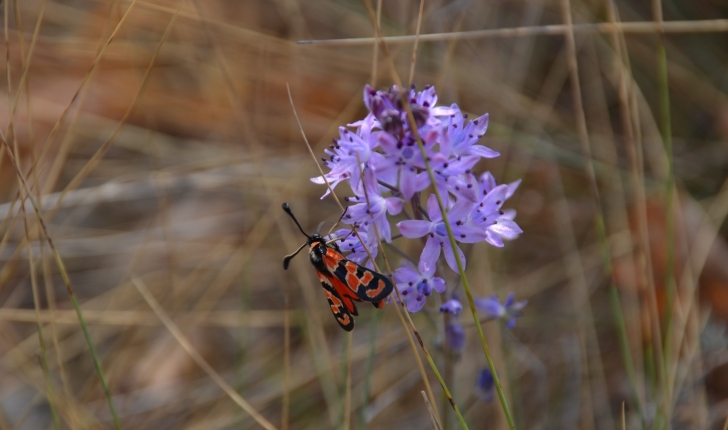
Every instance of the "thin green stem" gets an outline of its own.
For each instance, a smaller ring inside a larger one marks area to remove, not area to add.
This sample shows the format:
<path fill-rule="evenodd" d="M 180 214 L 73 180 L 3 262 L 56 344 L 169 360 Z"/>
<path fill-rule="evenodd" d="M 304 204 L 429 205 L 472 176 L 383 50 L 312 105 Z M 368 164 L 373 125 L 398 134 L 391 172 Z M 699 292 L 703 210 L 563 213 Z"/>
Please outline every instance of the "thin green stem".
<path fill-rule="evenodd" d="M 379 248 L 381 251 L 383 260 L 385 264 L 391 281 L 398 298 L 398 302 L 397 311 L 403 325 L 405 324 L 402 312 L 406 315 L 413 332 L 417 339 L 419 344 L 451 405 L 464 429 L 469 429 L 447 386 L 423 341 L 419 333 L 416 329 L 406 308 L 401 293 L 394 280 L 392 274 L 393 272 L 390 266 L 383 247 L 380 235 L 376 223 L 372 223 Z M 361 176 L 364 179 L 364 173 L 358 152 L 356 154 Z M 370 206 L 367 189 L 363 186 L 367 207 Z M 434 396 L 429 388 L 429 384 L 426 383 L 426 388 L 429 390 L 428 395 L 434 403 Z M 399 306 L 403 307 L 400 311 Z M 373 216 L 370 211 L 370 217 Z"/>
<path fill-rule="evenodd" d="M 632 359 L 626 327 L 621 307 L 621 303 L 618 290 L 614 284 L 610 284 L 609 291 L 611 304 L 614 314 L 615 322 L 617 326 L 617 332 L 620 345 L 620 349 L 622 353 L 622 359 L 624 363 L 635 404 L 642 422 L 643 428 L 645 427 L 644 420 L 644 412 L 641 400 L 638 393 L 637 384 L 637 378 L 636 373 Z"/>
<path fill-rule="evenodd" d="M 442 216 L 443 222 L 446 228 L 451 247 L 452 247 L 461 280 L 468 302 L 483 348 L 489 368 L 493 376 L 500 403 L 505 414 L 510 430 L 515 429 L 515 425 L 491 356 L 478 315 L 471 289 L 466 275 L 464 267 L 457 249 L 458 249 L 447 213 L 447 208 L 444 204 L 437 188 L 438 187 L 434 187 L 434 191 Z M 434 173 L 427 159 L 427 155 L 422 141 L 415 128 L 411 129 L 416 137 L 431 183 L 435 183 Z M 415 125 L 415 121 L 408 103 L 407 104 L 405 99 L 404 104 L 410 123 Z"/>
<path fill-rule="evenodd" d="M 457 252 L 454 252 L 462 283 L 466 292 L 471 311 L 479 334 L 488 365 L 493 375 L 496 388 L 501 405 L 511 430 L 515 429 L 515 425 L 504 394 L 478 317 L 470 287 L 465 274 L 463 265 Z M 400 91 L 399 95 L 406 113 L 410 128 L 416 140 L 424 161 L 431 183 L 435 183 L 434 173 L 430 167 L 422 140 L 419 135 L 414 117 L 408 101 L 404 93 Z M 397 72 L 390 52 L 385 41 L 382 39 L 380 29 L 376 22 L 373 8 L 369 0 L 364 0 L 365 5 L 376 30 L 376 37 L 380 43 L 384 54 L 389 63 L 392 77 L 399 88 L 403 88 L 402 82 Z M 434 192 L 438 202 L 448 234 L 451 245 L 455 251 L 457 248 L 450 224 L 447 218 L 447 212 L 436 186 Z M 461 424 L 467 426 L 459 410 L 452 401 L 452 397 L 436 367 L 430 355 L 426 352 L 427 359 L 451 402 Z M 417 332 L 418 340 L 424 349 L 424 345 Z"/>
<path fill-rule="evenodd" d="M 49 233 L 44 219 L 40 212 L 40 208 L 35 198 L 31 192 L 26 180 L 2 132 L 0 132 L 0 141 L 7 150 L 10 159 L 15 169 L 24 190 L 33 207 L 44 235 L 54 256 L 58 268 L 72 302 L 75 310 L 86 341 L 90 350 L 94 364 L 102 386 L 116 429 L 121 430 L 122 428 L 121 423 L 113 403 L 110 391 L 104 375 L 100 360 L 90 335 L 81 310 L 77 300 L 70 280 L 64 264 Z"/>
<path fill-rule="evenodd" d="M 664 40 L 664 34 L 662 30 L 663 18 L 662 4 L 661 0 L 653 0 L 652 4 L 654 17 L 659 29 L 657 49 L 657 62 L 660 127 L 666 156 L 667 168 L 667 175 L 665 187 L 665 212 L 666 224 L 665 228 L 666 244 L 665 281 L 666 311 L 664 318 L 663 342 L 661 351 L 662 366 L 658 368 L 660 374 L 658 375 L 662 391 L 662 409 L 665 428 L 671 428 L 670 419 L 671 415 L 670 406 L 672 402 L 672 389 L 668 374 L 670 366 L 669 362 L 673 343 L 672 328 L 674 317 L 674 301 L 676 290 L 674 271 L 674 249 L 675 245 L 674 222 L 675 217 L 673 200 L 675 185 L 671 131 L 670 97 L 666 50 Z"/>
<path fill-rule="evenodd" d="M 675 217 L 673 200 L 675 185 L 671 131 L 669 88 L 666 53 L 665 47 L 661 37 L 657 52 L 658 58 L 659 87 L 660 99 L 659 107 L 660 113 L 661 130 L 667 161 L 667 177 L 665 195 L 666 239 L 666 249 L 667 255 L 665 279 L 666 299 L 666 308 L 664 340 L 664 352 L 665 360 L 668 359 L 672 341 L 671 331 L 673 321 L 674 299 L 676 291 L 674 268 L 674 249 L 675 245 L 674 222 Z"/>
<path fill-rule="evenodd" d="M 40 322 L 40 301 L 35 270 L 34 258 L 32 254 L 30 236 L 26 214 L 24 205 L 20 205 L 25 231 L 32 291 L 34 306 L 37 318 L 36 322 L 41 352 L 40 358 L 43 372 L 46 380 L 47 391 L 47 397 L 52 417 L 54 428 L 57 430 L 61 428 L 59 417 L 55 406 L 54 391 L 47 358 L 47 349 L 42 326 Z"/>

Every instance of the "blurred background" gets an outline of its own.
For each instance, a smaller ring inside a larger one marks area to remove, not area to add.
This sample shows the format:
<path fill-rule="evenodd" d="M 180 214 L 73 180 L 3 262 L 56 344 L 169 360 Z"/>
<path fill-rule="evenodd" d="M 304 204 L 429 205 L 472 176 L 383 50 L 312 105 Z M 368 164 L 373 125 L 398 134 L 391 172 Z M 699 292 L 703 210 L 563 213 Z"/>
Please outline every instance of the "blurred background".
<path fill-rule="evenodd" d="M 117 414 L 125 429 L 212 429 L 259 428 L 262 421 L 282 429 L 434 428 L 421 392 L 426 387 L 405 330 L 391 304 L 380 311 L 362 306 L 351 337 L 334 323 L 312 267 L 300 256 L 285 273 L 280 260 L 299 246 L 303 239 L 279 206 L 287 200 L 307 230 L 338 218 L 341 209 L 308 179 L 319 174 L 296 124 L 286 85 L 317 159 L 342 125 L 363 118 L 362 88 L 368 83 L 382 90 L 394 82 L 385 54 L 370 41 L 343 43 L 334 39 L 372 37 L 375 31 L 365 4 L 357 1 L 93 0 L 3 0 L 4 75 L 0 82 L 0 123 L 6 142 L 0 152 L 0 429 L 114 429 L 114 422 L 93 358 L 101 365 Z M 480 142 L 502 153 L 499 158 L 481 161 L 478 170 L 490 170 L 500 183 L 524 180 L 506 206 L 515 209 L 523 234 L 500 250 L 483 243 L 467 248 L 469 280 L 476 296 L 513 294 L 529 303 L 512 331 L 499 322 L 484 323 L 485 333 L 516 424 L 519 429 L 724 428 L 728 414 L 728 246 L 724 224 L 728 205 L 728 4 L 717 0 L 615 1 L 429 1 L 424 2 L 420 33 L 447 33 L 527 27 L 519 31 L 496 31 L 419 41 L 413 83 L 436 85 L 440 104 L 456 103 L 473 117 L 489 112 L 491 128 Z M 486 363 L 469 310 L 462 313 L 467 345 L 458 353 L 446 344 L 438 297 L 412 318 L 471 429 L 507 429 L 499 401 L 477 384 Z M 420 1 L 380 1 L 381 29 L 384 36 L 415 35 Z M 424 362 L 435 400 L 432 406 L 443 429 L 460 428 L 436 378 Z M 414 42 L 388 43 L 398 75 L 408 81 Z M 20 182 L 15 159 L 44 219 L 44 229 Z M 80 323 L 65 281 L 66 276 L 86 322 Z M 450 276 L 447 297 L 462 287 Z M 589 23 L 630 22 L 622 28 Z M 351 191 L 343 184 L 336 191 L 344 197 Z M 329 43 L 296 44 L 314 38 Z M 96 347 L 91 352 L 84 329 Z"/>

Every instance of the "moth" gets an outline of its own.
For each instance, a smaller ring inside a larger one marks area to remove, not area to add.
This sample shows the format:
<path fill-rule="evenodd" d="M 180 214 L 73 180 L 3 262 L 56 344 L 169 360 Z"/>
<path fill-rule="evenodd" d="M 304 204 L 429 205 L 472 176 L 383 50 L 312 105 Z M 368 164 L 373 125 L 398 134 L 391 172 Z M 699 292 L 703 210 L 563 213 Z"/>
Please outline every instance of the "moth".
<path fill-rule="evenodd" d="M 294 221 L 303 235 L 307 237 L 307 241 L 293 253 L 285 257 L 283 261 L 284 270 L 288 268 L 291 259 L 307 246 L 309 247 L 309 260 L 315 269 L 333 314 L 338 324 L 346 331 L 352 331 L 354 327 L 354 321 L 353 316 L 359 316 L 354 301 L 370 302 L 377 308 L 383 308 L 387 297 L 393 290 L 393 286 L 390 280 L 384 275 L 376 272 L 345 258 L 334 241 L 326 241 L 319 233 L 307 234 L 295 217 L 287 203 L 283 203 L 282 208 Z"/>

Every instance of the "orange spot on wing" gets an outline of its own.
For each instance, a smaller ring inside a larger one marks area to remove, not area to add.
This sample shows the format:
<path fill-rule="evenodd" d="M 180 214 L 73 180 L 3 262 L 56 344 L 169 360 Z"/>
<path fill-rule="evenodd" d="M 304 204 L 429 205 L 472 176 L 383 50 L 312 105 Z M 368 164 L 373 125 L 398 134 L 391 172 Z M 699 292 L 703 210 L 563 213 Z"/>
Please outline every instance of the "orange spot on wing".
<path fill-rule="evenodd" d="M 335 289 L 341 297 L 349 297 L 355 300 L 360 300 L 356 293 L 356 290 L 352 290 L 349 286 L 344 284 L 341 280 L 335 277 L 331 277 L 331 281 Z M 358 284 L 358 277 L 354 285 L 355 289 Z M 347 283 L 349 282 L 347 274 Z"/>
<path fill-rule="evenodd" d="M 366 285 L 370 283 L 374 278 L 374 276 L 371 272 L 367 271 L 365 271 L 361 279 L 361 282 Z"/>
<path fill-rule="evenodd" d="M 341 300 L 334 295 L 327 291 L 325 291 L 325 293 L 327 297 L 332 303 L 332 309 L 334 305 L 335 306 L 338 307 L 342 305 L 342 304 Z"/>
<path fill-rule="evenodd" d="M 359 282 L 360 284 L 359 279 L 356 275 L 356 274 L 349 273 L 346 278 L 346 283 L 347 281 L 348 287 L 352 290 L 358 290 Z"/>
<path fill-rule="evenodd" d="M 378 295 L 384 290 L 385 286 L 386 286 L 384 281 L 380 279 L 377 284 L 377 288 L 373 289 L 367 290 L 367 296 L 372 298 L 377 296 Z"/>
<path fill-rule="evenodd" d="M 324 257 L 324 261 L 326 266 L 329 271 L 333 273 L 335 271 L 339 264 L 344 258 L 344 256 L 332 248 L 327 248 L 327 251 Z"/>

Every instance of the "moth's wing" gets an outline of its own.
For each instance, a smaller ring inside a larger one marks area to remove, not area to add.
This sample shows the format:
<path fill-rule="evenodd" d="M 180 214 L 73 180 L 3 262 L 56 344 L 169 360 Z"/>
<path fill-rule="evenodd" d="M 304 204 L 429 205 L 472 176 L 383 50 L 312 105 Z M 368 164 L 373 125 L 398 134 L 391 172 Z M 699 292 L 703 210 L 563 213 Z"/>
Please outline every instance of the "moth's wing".
<path fill-rule="evenodd" d="M 340 261 L 347 261 L 339 252 L 334 249 L 329 247 L 323 258 L 324 265 L 328 272 L 329 273 L 317 272 L 322 283 L 326 282 L 331 285 L 343 302 L 349 312 L 356 316 L 358 315 L 357 309 L 352 300 L 361 300 L 354 289 L 353 291 L 351 287 L 343 283 L 334 273 L 338 269 Z"/>
<path fill-rule="evenodd" d="M 393 290 L 393 286 L 390 280 L 385 276 L 347 259 L 343 259 L 333 273 L 336 278 L 361 300 L 374 303 L 382 302 Z"/>
<path fill-rule="evenodd" d="M 341 297 L 350 297 L 355 300 L 377 303 L 386 298 L 393 290 L 393 286 L 390 280 L 385 276 L 347 259 L 339 252 L 332 248 L 328 248 L 326 254 L 323 259 L 326 268 L 336 279 L 332 282 L 334 287 L 336 287 Z"/>
<path fill-rule="evenodd" d="M 319 278 L 332 312 L 338 324 L 346 331 L 352 331 L 354 327 L 354 320 L 352 314 L 345 304 L 344 299 L 340 296 L 332 285 L 329 279 L 322 272 L 317 272 Z M 353 304 L 350 299 L 349 301 L 353 308 Z M 354 308 L 354 313 L 356 316 L 356 308 Z"/>
<path fill-rule="evenodd" d="M 353 300 L 360 300 L 356 294 L 352 293 L 348 287 L 342 283 L 336 276 L 329 278 L 329 280 L 335 290 L 344 303 L 346 307 L 354 316 L 358 316 L 358 312 Z"/>
<path fill-rule="evenodd" d="M 385 301 L 384 299 L 377 302 L 372 302 L 372 304 L 375 308 L 382 309 L 385 305 Z"/>
<path fill-rule="evenodd" d="M 349 261 L 339 252 L 332 248 L 328 248 L 323 258 L 325 267 L 329 273 L 325 274 L 336 291 L 343 300 L 347 308 L 352 313 L 356 316 L 356 307 L 352 300 L 361 300 L 358 293 L 359 289 L 359 280 L 349 279 L 345 276 L 346 269 L 341 266 Z M 349 281 L 356 282 L 350 285 Z M 352 264 L 357 264 L 352 262 Z"/>

